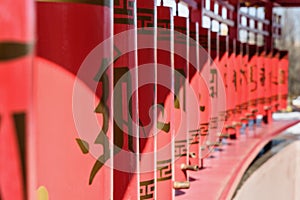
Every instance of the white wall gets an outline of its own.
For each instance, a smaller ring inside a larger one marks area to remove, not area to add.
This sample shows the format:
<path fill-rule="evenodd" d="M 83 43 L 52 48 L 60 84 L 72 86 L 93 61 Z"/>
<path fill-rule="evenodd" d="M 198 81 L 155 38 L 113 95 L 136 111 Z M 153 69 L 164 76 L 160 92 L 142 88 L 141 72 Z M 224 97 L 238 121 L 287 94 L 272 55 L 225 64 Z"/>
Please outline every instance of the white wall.
<path fill-rule="evenodd" d="M 243 185 L 236 195 L 235 200 L 300 200 L 300 140 L 289 145 L 282 150 L 271 158 L 253 173 L 249 178 Z"/>

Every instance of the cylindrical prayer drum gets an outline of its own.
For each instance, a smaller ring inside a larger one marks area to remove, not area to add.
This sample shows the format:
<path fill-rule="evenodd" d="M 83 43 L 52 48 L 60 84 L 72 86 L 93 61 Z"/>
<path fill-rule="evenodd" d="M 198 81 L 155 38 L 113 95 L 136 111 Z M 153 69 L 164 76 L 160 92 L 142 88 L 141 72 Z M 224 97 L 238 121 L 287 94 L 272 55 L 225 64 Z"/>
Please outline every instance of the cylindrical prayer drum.
<path fill-rule="evenodd" d="M 149 137 L 151 140 L 150 132 L 142 133 L 143 124 L 147 124 L 145 117 L 145 111 L 138 113 L 139 104 L 138 101 L 138 71 L 137 62 L 145 62 L 142 60 L 138 60 L 137 53 L 133 46 L 137 43 L 137 33 L 132 30 L 137 27 L 136 21 L 137 13 L 137 0 L 122 0 L 118 1 L 114 1 L 114 53 L 118 53 L 118 48 L 120 56 L 115 59 L 113 68 L 114 74 L 114 143 L 116 147 L 114 150 L 113 167 L 114 165 L 113 180 L 113 197 L 116 199 L 137 199 L 139 195 L 142 196 L 141 191 L 139 187 L 142 183 L 138 180 L 139 164 L 139 159 L 137 155 L 143 150 L 140 146 L 147 148 L 145 141 L 142 145 L 140 142 L 138 133 L 145 134 L 144 137 Z M 125 34 L 122 40 L 116 40 L 118 34 L 126 33 L 131 30 L 130 34 Z M 153 102 L 153 95 L 150 94 L 149 102 L 145 102 L 146 107 Z M 149 170 L 153 171 L 155 169 L 151 165 Z M 154 58 L 149 55 L 150 59 Z M 120 47 L 124 48 L 122 51 Z M 149 109 L 146 112 L 148 113 Z"/>
<path fill-rule="evenodd" d="M 246 117 L 248 106 L 247 99 L 248 101 L 248 80 L 247 76 L 248 74 L 248 65 L 249 65 L 248 61 L 249 56 L 248 51 L 249 53 L 249 47 L 247 43 L 241 43 L 241 63 L 239 72 L 240 74 L 240 78 L 239 83 L 241 88 L 240 92 L 241 101 L 240 108 L 241 112 L 241 116 L 240 120 L 242 123 L 247 124 L 248 122 L 248 121 Z"/>
<path fill-rule="evenodd" d="M 225 126 L 230 137 L 232 138 L 236 138 L 238 133 L 238 130 L 236 122 L 236 114 L 237 116 L 236 107 L 236 103 L 238 100 L 237 95 L 237 79 L 238 73 L 236 69 L 236 59 L 237 61 L 236 52 L 236 40 L 231 38 L 229 38 L 228 53 L 228 63 L 226 77 L 227 79 L 225 87 L 226 89 L 227 104 L 228 106 L 226 114 L 226 120 L 228 120 L 227 126 Z"/>
<path fill-rule="evenodd" d="M 34 92 L 36 116 L 37 145 L 36 150 L 36 161 L 37 167 L 36 172 L 38 192 L 40 196 L 47 192 L 50 199 L 91 199 L 95 198 L 108 199 L 112 197 L 112 157 L 114 152 L 113 139 L 113 112 L 112 108 L 113 78 L 113 72 L 111 67 L 113 51 L 112 40 L 107 40 L 112 36 L 113 12 L 112 0 L 103 0 L 95 2 L 89 1 L 63 1 L 43 0 L 36 3 L 37 19 L 37 55 L 40 57 L 35 60 L 34 76 Z M 61 187 L 66 184 L 70 187 Z"/>
<path fill-rule="evenodd" d="M 261 47 L 258 47 L 257 67 L 257 100 L 258 98 L 257 105 L 258 113 L 256 114 L 262 115 L 265 113 L 264 108 L 265 104 L 265 100 L 264 96 L 266 91 L 265 92 L 266 84 L 266 71 L 265 60 L 266 62 L 265 55 L 265 47 L 263 46 L 259 46 Z"/>
<path fill-rule="evenodd" d="M 221 129 L 220 124 L 223 123 L 222 118 L 224 118 L 225 110 L 220 109 L 221 102 L 226 104 L 226 99 L 225 95 L 223 96 L 220 89 L 223 84 L 218 66 L 219 66 L 219 34 L 216 32 L 209 32 L 209 37 L 208 42 L 209 45 L 208 52 L 211 58 L 210 62 L 209 73 L 209 86 L 208 84 L 211 103 L 211 114 L 209 120 L 209 134 L 208 138 L 212 143 L 208 144 L 213 147 L 214 146 L 218 146 L 219 144 L 219 137 L 221 134 Z"/>
<path fill-rule="evenodd" d="M 279 72 L 278 68 L 279 68 L 280 53 L 278 49 L 273 49 L 273 51 L 271 63 L 272 72 L 271 75 L 271 85 L 272 92 L 271 90 L 272 107 L 272 111 L 274 112 L 278 111 L 279 105 L 279 101 L 278 84 L 279 86 L 278 79 Z"/>
<path fill-rule="evenodd" d="M 1 24 L 0 36 L 0 129 L 0 198 L 6 200 L 6 199 L 23 200 L 35 198 L 35 191 L 36 187 L 35 182 L 35 147 L 36 143 L 35 139 L 36 135 L 34 130 L 32 89 L 33 49 L 35 40 L 34 27 L 34 2 L 30 0 L 14 1 L 5 0 L 0 2 L 0 26 Z"/>
<path fill-rule="evenodd" d="M 231 115 L 229 114 L 233 104 L 233 100 L 232 95 L 229 94 L 233 91 L 230 87 L 230 71 L 228 63 L 229 59 L 228 56 L 229 56 L 228 52 L 229 46 L 228 36 L 219 36 L 219 57 L 218 66 L 217 66 L 220 73 L 220 76 L 226 92 L 224 97 L 219 97 L 225 100 L 223 101 L 226 101 L 226 108 L 224 111 L 220 109 L 219 116 L 219 120 L 224 122 L 225 123 L 220 136 L 221 138 L 227 136 L 228 126 L 231 122 Z"/>
<path fill-rule="evenodd" d="M 289 63 L 288 58 L 288 51 L 280 51 L 280 56 L 278 66 L 278 82 L 279 106 L 278 110 L 283 110 L 283 111 L 287 109 L 288 91 L 288 71 L 289 73 L 288 67 Z"/>
<path fill-rule="evenodd" d="M 265 78 L 266 83 L 265 88 L 265 101 L 264 112 L 265 112 L 263 120 L 266 123 L 271 123 L 272 121 L 272 82 L 272 53 L 268 48 L 266 52 L 265 63 L 265 68 L 266 80 Z"/>
<path fill-rule="evenodd" d="M 199 47 L 198 38 L 199 34 L 198 29 L 198 23 L 190 22 L 189 25 L 189 77 L 188 75 L 189 81 L 189 85 L 187 93 L 188 97 L 189 95 L 187 106 L 189 117 L 188 125 L 189 129 L 189 161 L 190 165 L 197 166 L 201 166 L 201 162 L 200 141 L 201 137 L 199 128 L 200 124 L 200 104 L 201 106 L 200 97 L 201 96 L 200 85 L 201 77 L 199 69 Z"/>
<path fill-rule="evenodd" d="M 173 182 L 172 178 L 174 158 L 173 148 L 174 142 L 172 139 L 174 135 L 174 98 L 173 91 L 174 87 L 173 83 L 174 79 L 173 75 L 174 67 L 172 51 L 173 45 L 172 35 L 173 27 L 173 19 L 172 8 L 162 6 L 158 6 L 157 9 L 157 63 L 156 67 L 157 75 L 157 106 L 158 104 L 157 111 L 157 151 L 156 153 L 157 159 L 156 163 L 157 167 L 157 186 L 156 191 L 157 199 L 172 199 L 173 193 Z"/>
<path fill-rule="evenodd" d="M 258 111 L 257 106 L 258 101 L 257 100 L 258 83 L 257 78 L 257 53 L 257 47 L 258 46 L 250 44 L 252 45 L 249 45 L 248 56 L 248 73 L 247 71 L 248 87 L 247 89 L 248 93 L 248 110 L 247 115 L 246 117 L 251 120 L 256 120 L 256 116 Z"/>
<path fill-rule="evenodd" d="M 138 100 L 139 119 L 138 119 L 140 128 L 139 131 L 139 151 L 140 155 L 139 164 L 139 186 L 138 191 L 140 192 L 139 197 L 141 199 L 156 199 L 156 193 L 158 188 L 155 181 L 156 165 L 156 126 L 157 122 L 156 117 L 157 110 L 154 106 L 156 105 L 156 71 L 155 44 L 156 38 L 154 26 L 156 22 L 156 8 L 155 1 L 151 0 L 149 1 L 137 1 L 137 46 L 138 58 L 137 56 L 138 64 Z M 152 44 L 152 48 L 144 48 L 143 46 L 148 43 Z"/>
<path fill-rule="evenodd" d="M 239 134 L 239 130 L 241 127 L 241 121 L 242 113 L 241 106 L 242 102 L 241 93 L 242 95 L 241 79 L 243 78 L 241 72 L 240 73 L 242 61 L 242 52 L 241 43 L 238 41 L 236 41 L 235 48 L 235 53 L 234 51 L 235 56 L 234 65 L 233 77 L 233 81 L 235 89 L 234 97 L 235 101 L 235 115 L 233 124 L 236 128 L 237 132 L 237 137 Z"/>
<path fill-rule="evenodd" d="M 175 170 L 174 178 L 175 182 L 179 183 L 183 183 L 188 182 L 187 171 L 181 168 L 182 164 L 188 165 L 188 156 L 189 152 L 188 145 L 189 147 L 188 136 L 188 119 L 187 100 L 188 96 L 187 96 L 188 72 L 188 40 L 187 36 L 188 30 L 188 19 L 184 17 L 175 16 L 174 19 L 174 94 L 174 112 L 175 138 L 174 142 Z M 174 186 L 176 188 L 175 183 Z"/>
<path fill-rule="evenodd" d="M 210 64 L 211 60 L 208 53 L 209 40 L 208 33 L 208 29 L 203 28 L 199 27 L 199 53 L 198 57 L 200 77 L 199 82 L 199 88 L 200 92 L 199 97 L 200 121 L 199 129 L 200 139 L 201 161 L 201 169 L 204 164 L 203 159 L 209 156 L 212 149 L 211 144 L 215 141 L 211 141 L 209 137 L 209 130 L 211 110 L 211 99 L 209 91 L 209 86 Z"/>

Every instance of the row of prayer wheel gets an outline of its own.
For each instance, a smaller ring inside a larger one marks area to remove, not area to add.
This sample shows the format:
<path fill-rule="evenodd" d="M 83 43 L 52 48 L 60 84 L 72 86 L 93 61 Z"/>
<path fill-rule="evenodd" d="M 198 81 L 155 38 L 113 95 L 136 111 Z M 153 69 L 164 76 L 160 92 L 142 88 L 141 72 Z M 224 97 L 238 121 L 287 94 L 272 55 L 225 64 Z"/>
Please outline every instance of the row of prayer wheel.
<path fill-rule="evenodd" d="M 216 147 L 222 144 L 223 139 L 239 139 L 242 127 L 251 125 L 250 121 L 259 126 L 257 116 L 263 116 L 263 123 L 272 123 L 272 113 L 287 108 L 288 84 L 288 52 L 241 42 L 236 39 L 202 27 L 200 13 L 190 10 L 189 17 L 174 15 L 171 7 L 164 6 L 163 2 L 132 0 L 33 0 L 13 1 L 5 0 L 0 3 L 0 106 L 0 200 L 53 199 L 175 199 L 177 190 L 190 188 L 189 171 L 200 171 L 205 165 L 205 160 Z"/>

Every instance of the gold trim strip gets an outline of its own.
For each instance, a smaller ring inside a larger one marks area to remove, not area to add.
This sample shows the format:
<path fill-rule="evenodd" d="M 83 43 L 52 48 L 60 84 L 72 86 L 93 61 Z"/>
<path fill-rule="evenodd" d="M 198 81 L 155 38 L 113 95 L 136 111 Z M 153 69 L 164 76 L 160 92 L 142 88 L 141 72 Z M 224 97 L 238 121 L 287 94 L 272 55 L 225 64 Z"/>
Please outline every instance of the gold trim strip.
<path fill-rule="evenodd" d="M 31 54 L 31 53 L 33 49 L 33 44 L 29 43 L 24 43 L 16 42 L 7 41 L 3 42 L 0 42 L 0 62 L 7 61 L 15 59 Z"/>

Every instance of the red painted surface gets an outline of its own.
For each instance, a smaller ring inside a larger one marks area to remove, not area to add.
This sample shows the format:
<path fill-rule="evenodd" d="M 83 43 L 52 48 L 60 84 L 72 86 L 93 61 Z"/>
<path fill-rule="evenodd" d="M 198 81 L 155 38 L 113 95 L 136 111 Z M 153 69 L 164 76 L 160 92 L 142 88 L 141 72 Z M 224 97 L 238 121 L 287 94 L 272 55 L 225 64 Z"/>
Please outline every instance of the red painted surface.
<path fill-rule="evenodd" d="M 199 97 L 200 115 L 200 123 L 199 127 L 200 139 L 200 145 L 202 162 L 200 167 L 203 167 L 204 162 L 203 161 L 204 158 L 207 157 L 211 149 L 211 146 L 207 145 L 212 142 L 208 137 L 209 131 L 209 126 L 211 111 L 211 101 L 209 87 L 209 71 L 210 59 L 208 56 L 208 48 L 209 44 L 208 35 L 208 29 L 205 29 L 200 27 L 199 30 L 199 43 L 200 47 L 199 52 L 199 70 L 200 74 L 199 85 L 200 93 Z"/>
<path fill-rule="evenodd" d="M 230 199 L 232 196 L 243 174 L 249 165 L 259 152 L 264 145 L 272 138 L 279 134 L 287 128 L 300 122 L 298 121 L 282 121 L 280 122 L 275 122 L 271 125 L 264 125 L 261 127 L 257 128 L 255 132 L 249 132 L 245 135 L 241 135 L 240 139 L 230 141 L 230 145 L 225 145 L 220 148 L 224 151 L 217 151 L 212 153 L 213 157 L 206 160 L 206 168 L 198 172 L 194 172 L 190 175 L 195 181 L 191 183 L 191 186 L 189 190 L 184 191 L 182 195 L 177 195 L 176 200 L 185 199 L 196 199 L 200 198 L 207 199 Z"/>
<path fill-rule="evenodd" d="M 240 120 L 242 116 L 241 106 L 240 106 L 242 103 L 241 93 L 242 95 L 241 79 L 242 77 L 240 72 L 241 68 L 242 58 L 242 52 L 241 43 L 238 41 L 236 41 L 235 50 L 234 74 L 233 79 L 234 83 L 236 86 L 235 95 L 234 93 L 235 105 L 235 118 L 234 123 L 236 124 L 240 123 Z"/>
<path fill-rule="evenodd" d="M 226 92 L 226 97 L 224 98 L 226 102 L 226 110 L 222 111 L 222 109 L 219 113 L 219 120 L 224 122 L 225 123 L 221 133 L 225 133 L 226 131 L 225 127 L 230 124 L 232 123 L 232 115 L 228 114 L 229 112 L 230 114 L 230 110 L 234 108 L 234 101 L 233 96 L 232 94 L 234 90 L 232 87 L 231 83 L 230 78 L 232 74 L 232 70 L 229 67 L 229 44 L 228 37 L 226 36 L 219 36 L 219 57 L 218 68 L 220 73 L 221 79 L 224 85 Z"/>
<path fill-rule="evenodd" d="M 279 110 L 285 110 L 287 107 L 288 89 L 288 76 L 289 72 L 288 68 L 289 64 L 288 57 L 288 51 L 280 51 L 280 59 L 278 65 L 278 85 L 279 103 Z"/>
<path fill-rule="evenodd" d="M 276 112 L 277 110 L 278 112 L 279 105 L 279 101 L 278 96 L 279 98 L 278 91 L 278 85 L 279 85 L 278 81 L 279 69 L 278 71 L 279 63 L 279 58 L 280 54 L 279 50 L 275 49 L 274 48 L 271 61 L 272 73 L 271 77 L 271 81 L 272 87 L 271 85 L 272 92 L 271 90 L 272 104 L 272 111 Z"/>
<path fill-rule="evenodd" d="M 150 179 L 147 175 L 139 180 L 137 174 L 138 158 L 129 153 L 137 153 L 139 144 L 138 135 L 138 130 L 134 124 L 147 124 L 145 117 L 145 110 L 142 110 L 139 114 L 137 111 L 139 105 L 138 103 L 137 94 L 135 90 L 137 88 L 138 84 L 136 56 L 136 51 L 126 53 L 121 51 L 121 56 L 114 61 L 114 81 L 116 81 L 118 76 L 126 74 L 127 78 L 123 79 L 123 82 L 118 87 L 114 87 L 114 94 L 121 94 L 118 97 L 114 96 L 114 118 L 118 115 L 122 122 L 122 127 L 115 124 L 114 127 L 114 141 L 118 143 L 117 146 L 120 147 L 120 153 L 115 154 L 113 162 L 114 162 L 113 178 L 114 198 L 119 199 L 137 199 L 140 193 L 138 183 Z M 137 14 L 135 8 L 136 4 L 136 0 L 122 0 L 118 1 L 114 1 L 114 34 L 117 34 L 127 30 L 133 29 L 137 26 L 135 19 Z M 131 37 L 128 36 L 119 44 L 114 40 L 114 48 L 118 48 L 118 46 L 124 45 L 125 48 L 136 42 L 136 35 L 132 35 Z M 149 98 L 149 102 L 146 101 L 146 107 L 153 102 L 153 98 Z M 143 145 L 140 142 L 140 147 L 146 148 L 145 140 Z M 123 109 L 116 109 L 116 105 L 121 105 Z M 116 166 L 120 166 L 123 170 L 117 169 Z M 148 130 L 147 135 L 153 133 Z M 128 73 L 129 69 L 133 72 Z M 138 150 L 143 151 L 143 149 L 141 148 Z M 123 141 L 119 139 L 123 137 Z M 149 176 L 153 179 L 153 175 Z"/>
<path fill-rule="evenodd" d="M 263 114 L 265 113 L 264 109 L 265 103 L 266 77 L 266 66 L 265 61 L 266 63 L 265 54 L 265 49 L 264 47 L 260 47 L 258 48 L 257 67 L 257 79 L 258 83 L 257 94 L 258 103 L 257 101 L 258 114 L 264 115 Z"/>
<path fill-rule="evenodd" d="M 241 116 L 240 121 L 243 123 L 248 123 L 244 120 L 245 118 L 247 113 L 248 105 L 248 68 L 249 62 L 248 64 L 249 56 L 249 49 L 248 44 L 245 43 L 241 43 L 241 51 L 242 55 L 240 69 L 239 73 L 240 73 L 240 80 L 241 94 L 240 92 L 241 102 L 240 106 L 241 112 Z"/>
<path fill-rule="evenodd" d="M 221 132 L 220 125 L 223 121 L 220 119 L 224 118 L 224 111 L 226 110 L 220 110 L 220 106 L 222 102 L 226 102 L 226 95 L 222 96 L 221 89 L 220 91 L 221 86 L 223 83 L 221 77 L 220 71 L 218 67 L 219 65 L 219 34 L 216 32 L 210 32 L 209 35 L 209 40 L 208 38 L 209 46 L 208 51 L 211 58 L 209 68 L 209 91 L 211 103 L 211 114 L 209 120 L 209 132 L 208 139 L 209 137 L 209 142 L 211 142 L 212 148 L 219 140 L 219 135 Z"/>
<path fill-rule="evenodd" d="M 112 55 L 95 61 L 95 66 L 89 66 L 90 68 L 83 73 L 77 74 L 84 60 L 93 49 L 104 40 L 112 36 L 112 1 L 105 1 L 110 3 L 110 6 L 106 6 L 82 3 L 42 2 L 36 2 L 37 14 L 37 55 L 44 59 L 36 59 L 35 78 L 35 91 L 37 132 L 39 133 L 37 139 L 37 186 L 45 186 L 49 193 L 50 198 L 57 199 L 82 199 L 84 194 L 89 199 L 97 197 L 107 199 L 111 197 L 112 191 L 112 169 L 104 164 L 110 163 L 112 149 L 107 139 L 113 140 L 112 101 L 112 89 L 113 85 L 112 70 L 107 70 L 102 77 L 97 77 L 99 67 L 103 66 L 105 59 L 112 60 Z M 82 139 L 89 144 L 89 155 L 84 155 L 77 143 L 76 139 Z M 74 99 L 73 87 L 76 75 L 79 80 L 79 92 L 87 94 Z M 112 44 L 106 46 L 106 50 L 112 50 Z M 60 185 L 72 185 L 72 187 L 64 187 Z M 125 191 L 120 189 L 118 195 Z M 99 123 L 94 123 L 96 118 Z M 76 120 L 76 115 L 80 118 Z"/>
<path fill-rule="evenodd" d="M 49 198 L 58 199 L 62 199 L 69 198 L 73 199 L 94 198 L 104 198 L 105 190 L 110 188 L 109 183 L 105 178 L 104 170 L 110 170 L 106 165 L 99 171 L 93 180 L 93 184 L 89 185 L 89 181 L 90 173 L 97 157 L 96 156 L 101 155 L 102 151 L 98 144 L 92 144 L 99 131 L 99 127 L 91 119 L 95 119 L 94 108 L 86 105 L 89 104 L 96 106 L 98 99 L 92 91 L 87 87 L 83 81 L 80 81 L 76 89 L 82 94 L 82 98 L 75 100 L 84 108 L 77 112 L 87 120 L 79 122 L 84 123 L 83 129 L 81 124 L 77 124 L 74 120 L 72 103 L 74 82 L 76 77 L 62 67 L 45 59 L 39 58 L 35 58 L 34 73 L 34 98 L 36 115 L 36 128 L 37 133 L 36 160 L 37 168 L 36 172 L 37 180 L 37 184 L 34 190 L 34 195 L 36 195 L 36 189 L 41 186 L 45 186 L 49 194 Z M 92 154 L 83 154 L 75 140 L 80 137 L 89 143 L 89 152 Z M 79 133 L 80 130 L 88 131 L 88 134 Z M 103 120 L 98 117 L 99 123 Z M 105 187 L 102 186 L 105 182 Z"/>
<path fill-rule="evenodd" d="M 171 52 L 173 42 L 171 35 L 171 31 L 166 31 L 166 29 L 171 29 L 173 26 L 173 20 L 172 7 L 157 6 L 157 25 L 159 28 L 157 34 L 157 82 L 157 103 L 160 107 L 157 111 L 157 122 L 164 124 L 164 129 L 157 129 L 157 154 L 156 152 L 157 159 L 157 188 L 156 186 L 157 194 L 157 199 L 171 199 L 173 195 L 173 172 L 174 166 L 172 161 L 174 161 L 172 149 L 174 142 L 172 139 L 174 135 L 174 95 L 172 91 L 174 87 L 173 82 L 174 81 L 173 72 L 174 68 L 173 59 Z M 168 51 L 161 50 L 162 48 L 167 49 Z"/>
<path fill-rule="evenodd" d="M 34 36 L 34 20 L 35 16 L 34 9 L 34 2 L 30 0 L 22 1 L 15 1 L 3 0 L 0 5 L 0 26 L 2 27 L 0 31 L 1 56 L 0 63 L 0 156 L 0 198 L 7 199 L 23 200 L 33 197 L 33 190 L 35 186 L 34 174 L 35 168 L 33 164 L 34 160 L 34 152 L 30 147 L 34 146 L 35 135 L 32 131 L 33 124 L 32 117 L 32 67 Z M 17 124 L 16 115 L 24 117 L 21 124 Z M 17 52 L 24 52 L 19 55 Z M 24 127 L 24 131 L 20 130 Z"/>
<path fill-rule="evenodd" d="M 236 48 L 236 40 L 231 38 L 229 38 L 228 53 L 228 60 L 227 73 L 226 78 L 227 76 L 227 84 L 225 84 L 226 89 L 227 101 L 226 101 L 228 106 L 226 114 L 226 119 L 228 120 L 227 124 L 232 126 L 236 123 L 237 113 L 235 108 L 238 100 L 237 95 L 238 88 L 237 86 L 238 74 L 236 68 L 237 63 Z M 236 137 L 238 132 L 237 128 L 233 133 Z"/>
<path fill-rule="evenodd" d="M 272 54 L 271 52 L 267 52 L 266 54 L 265 61 L 265 66 L 266 78 L 265 95 L 265 105 L 264 107 L 266 117 L 267 115 L 268 122 L 271 122 L 272 120 L 271 114 L 272 108 Z"/>
<path fill-rule="evenodd" d="M 201 142 L 200 128 L 201 124 L 200 123 L 201 101 L 201 96 L 200 83 L 202 78 L 200 74 L 199 66 L 199 62 L 198 39 L 199 32 L 198 31 L 198 23 L 189 22 L 189 30 L 190 30 L 189 34 L 190 40 L 189 45 L 189 91 L 187 95 L 191 98 L 188 98 L 187 107 L 189 115 L 189 119 L 188 124 L 189 130 L 188 135 L 189 133 L 189 152 L 195 156 L 189 156 L 189 161 L 191 165 L 201 166 L 201 151 L 200 153 L 201 146 Z"/>
<path fill-rule="evenodd" d="M 187 35 L 188 27 L 188 19 L 184 17 L 174 16 L 174 52 L 176 52 L 174 55 L 174 90 L 175 94 L 174 99 L 174 118 L 175 132 L 174 141 L 175 171 L 174 180 L 179 182 L 183 182 L 187 181 L 187 175 L 186 171 L 182 170 L 181 167 L 182 164 L 188 164 L 189 158 L 187 155 L 189 154 L 188 145 L 188 130 L 187 121 L 188 123 L 187 102 L 188 96 L 186 95 L 188 80 L 188 42 L 187 37 L 181 37 L 179 33 Z M 178 55 L 184 56 L 182 57 Z"/>
<path fill-rule="evenodd" d="M 32 172 L 30 162 L 33 158 L 32 152 L 29 149 L 29 144 L 33 146 L 32 141 L 27 141 L 29 137 L 35 138 L 31 131 L 29 132 L 32 125 L 31 119 L 32 115 L 32 96 L 30 88 L 32 87 L 31 83 L 32 77 L 32 56 L 28 55 L 24 57 L 2 63 L 1 61 L 0 65 L 1 80 L 0 82 L 1 92 L 0 91 L 1 98 L 1 108 L 0 117 L 1 115 L 0 134 L 1 138 L 0 145 L 0 188 L 2 199 L 8 199 L 25 200 L 27 195 L 28 190 L 29 184 L 34 184 L 29 176 Z M 25 113 L 25 139 L 20 138 L 17 125 L 13 115 Z M 22 79 L 22 84 L 18 81 Z"/>
<path fill-rule="evenodd" d="M 140 155 L 139 164 L 139 174 L 140 178 L 138 191 L 141 199 L 144 198 L 149 199 L 156 198 L 155 194 L 157 190 L 155 172 L 156 174 L 156 157 L 155 159 L 156 147 L 156 109 L 152 106 L 156 105 L 156 77 L 157 75 L 155 63 L 156 62 L 155 55 L 155 49 L 141 49 L 140 46 L 146 42 L 155 43 L 155 32 L 153 28 L 155 24 L 156 13 L 155 6 L 155 1 L 151 0 L 145 2 L 137 1 L 137 28 L 140 28 L 137 32 L 138 62 L 138 99 L 140 103 L 138 104 L 140 129 L 139 130 L 139 151 Z M 134 191 L 134 188 L 129 189 Z M 124 199 L 129 198 L 125 196 Z M 144 83 L 148 81 L 148 84 Z"/>
<path fill-rule="evenodd" d="M 99 5 L 85 3 L 37 2 L 37 56 L 32 70 L 32 54 L 14 60 L 4 61 L 0 60 L 1 72 L 0 89 L 0 131 L 1 137 L 0 150 L 0 199 L 34 199 L 36 189 L 41 186 L 46 186 L 51 199 L 111 199 L 172 199 L 174 194 L 173 181 L 190 181 L 193 187 L 182 194 L 176 190 L 179 199 L 214 198 L 226 199 L 231 196 L 236 185 L 248 165 L 263 145 L 272 137 L 295 122 L 275 122 L 271 125 L 259 127 L 253 132 L 249 131 L 228 146 L 222 146 L 223 151 L 213 153 L 214 157 L 208 157 L 219 138 L 224 120 L 227 116 L 226 126 L 243 120 L 247 114 L 257 108 L 261 114 L 267 111 L 270 122 L 271 112 L 286 108 L 288 87 L 288 62 L 287 53 L 275 50 L 265 55 L 263 49 L 257 57 L 256 47 L 233 41 L 231 50 L 227 43 L 228 38 L 201 27 L 197 33 L 196 24 L 183 17 L 175 16 L 174 29 L 199 41 L 204 48 L 199 51 L 185 38 L 175 32 L 173 39 L 170 33 L 149 34 L 141 31 L 121 42 L 120 46 L 125 47 L 142 44 L 146 40 L 154 44 L 157 38 L 157 46 L 167 45 L 169 51 L 147 49 L 124 53 L 119 51 L 119 44 L 115 41 L 114 48 L 111 42 L 105 50 L 109 52 L 114 50 L 114 66 L 105 71 L 102 77 L 97 76 L 106 62 L 113 60 L 112 55 L 97 61 L 97 66 L 78 75 L 78 72 L 85 58 L 97 45 L 112 35 L 137 27 L 153 27 L 155 23 L 155 1 L 149 1 L 139 4 L 134 0 L 119 0 L 113 6 L 111 1 L 98 1 Z M 33 23 L 33 2 L 27 1 L 16 4 L 6 1 L 0 5 L 3 10 L 11 11 L 0 16 L 0 25 L 6 29 L 0 30 L 0 43 L 7 41 L 27 44 L 34 42 Z M 25 153 L 21 153 L 17 136 L 19 130 L 11 115 L 26 113 Z M 158 26 L 171 29 L 173 25 L 172 9 L 165 7 L 158 7 Z M 181 169 L 182 164 L 203 166 L 203 158 L 207 159 L 202 172 L 190 172 Z M 77 138 L 88 144 L 88 153 L 79 147 Z M 74 85 L 80 94 L 80 99 L 74 99 Z M 200 10 L 196 10 L 194 18 L 199 20 L 202 16 Z M 115 85 L 122 75 L 126 75 L 120 86 Z M 122 120 L 120 125 L 113 121 L 113 116 Z M 176 53 L 182 52 L 183 57 L 171 53 L 173 46 Z M 168 67 L 167 73 L 158 63 Z M 79 121 L 73 118 L 78 114 L 82 117 Z M 226 110 L 219 104 L 226 101 Z M 166 87 L 159 85 L 160 81 L 167 83 Z M 152 84 L 142 85 L 146 79 Z M 158 111 L 151 106 L 159 104 Z M 150 64 L 147 69 L 141 67 L 145 64 Z M 117 95 L 112 97 L 113 88 Z M 210 2 L 211 11 L 215 5 Z M 111 6 L 101 5 L 110 2 Z M 130 70 L 134 71 L 130 74 L 126 74 Z M 226 97 L 223 91 L 225 85 Z M 195 153 L 193 158 L 190 153 Z"/>
<path fill-rule="evenodd" d="M 248 74 L 247 72 L 248 80 L 248 113 L 254 115 L 250 118 L 254 119 L 256 117 L 257 111 L 257 90 L 258 86 L 257 75 L 257 46 L 255 45 L 249 45 L 249 49 L 248 53 L 249 59 L 248 64 L 249 62 L 248 69 Z"/>

